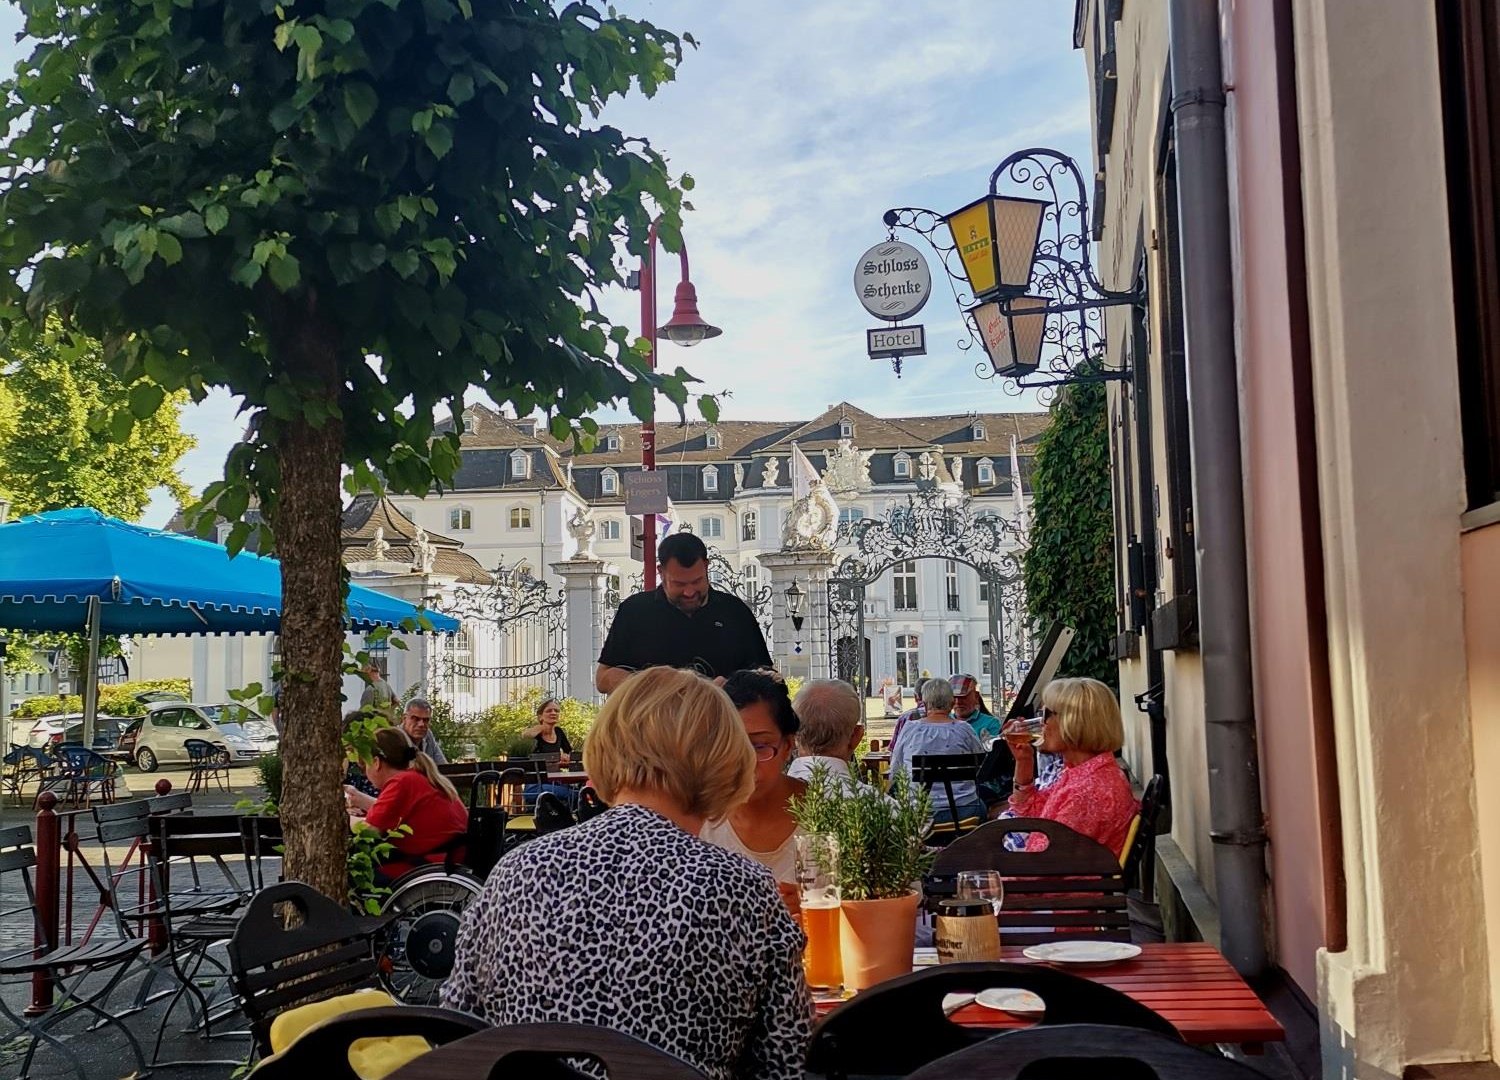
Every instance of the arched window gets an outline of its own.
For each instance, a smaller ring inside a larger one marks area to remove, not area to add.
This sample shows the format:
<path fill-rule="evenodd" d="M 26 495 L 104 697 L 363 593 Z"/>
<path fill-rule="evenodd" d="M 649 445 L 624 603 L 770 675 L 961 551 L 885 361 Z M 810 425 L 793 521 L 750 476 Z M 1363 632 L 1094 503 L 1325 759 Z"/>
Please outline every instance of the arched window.
<path fill-rule="evenodd" d="M 977 464 L 977 480 L 979 484 L 988 485 L 995 483 L 994 462 L 988 458 L 983 458 Z"/>
<path fill-rule="evenodd" d="M 472 510 L 467 507 L 454 507 L 449 509 L 448 520 L 448 531 L 470 531 L 472 527 Z"/>
<path fill-rule="evenodd" d="M 511 509 L 509 515 L 509 528 L 513 530 L 528 530 L 532 528 L 532 516 L 530 508 L 517 506 Z"/>
<path fill-rule="evenodd" d="M 619 490 L 619 474 L 613 469 L 605 469 L 601 474 L 601 494 L 610 496 L 617 495 Z"/>
<path fill-rule="evenodd" d="M 745 510 L 741 517 L 741 527 L 742 541 L 755 541 L 758 537 L 758 514 L 756 510 Z"/>
<path fill-rule="evenodd" d="M 622 525 L 620 520 L 616 518 L 608 518 L 601 521 L 600 534 L 601 540 L 612 541 L 617 541 L 621 539 L 622 533 Z"/>
<path fill-rule="evenodd" d="M 531 475 L 531 457 L 525 450 L 517 449 L 510 456 L 512 478 L 520 480 L 529 479 Z"/>
<path fill-rule="evenodd" d="M 721 446 L 721 436 L 717 429 L 711 428 L 707 431 L 706 440 L 706 447 L 709 449 L 719 449 Z"/>
<path fill-rule="evenodd" d="M 710 465 L 702 468 L 702 474 L 703 490 L 706 492 L 717 492 L 719 488 L 719 473 L 716 466 Z"/>
<path fill-rule="evenodd" d="M 909 455 L 904 452 L 897 454 L 893 460 L 893 472 L 895 477 L 900 478 L 909 478 L 911 475 L 911 459 Z"/>

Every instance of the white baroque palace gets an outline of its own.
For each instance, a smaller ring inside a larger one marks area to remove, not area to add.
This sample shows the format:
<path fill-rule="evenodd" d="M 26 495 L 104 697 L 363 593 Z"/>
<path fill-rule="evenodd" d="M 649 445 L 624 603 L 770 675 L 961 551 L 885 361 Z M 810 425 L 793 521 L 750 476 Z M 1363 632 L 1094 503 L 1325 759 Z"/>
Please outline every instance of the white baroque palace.
<path fill-rule="evenodd" d="M 770 584 L 757 557 L 782 549 L 785 517 L 792 504 L 792 445 L 805 453 L 836 500 L 842 522 L 877 516 L 927 484 L 970 496 L 973 513 L 1013 519 L 1029 504 L 1032 455 L 1049 419 L 1044 413 L 1003 413 L 881 418 L 842 402 L 809 421 L 732 421 L 659 425 L 657 467 L 667 474 L 674 526 L 687 525 L 750 583 Z M 601 425 L 597 447 L 587 454 L 552 438 L 531 419 L 513 419 L 477 403 L 462 414 L 462 464 L 450 489 L 424 498 L 392 496 L 392 505 L 448 551 L 456 540 L 464 553 L 489 571 L 501 565 L 561 585 L 551 566 L 576 556 L 582 544 L 611 566 L 619 592 L 638 588 L 642 568 L 624 507 L 625 475 L 642 467 L 639 425 Z M 868 671 L 875 682 L 890 674 L 908 688 L 922 672 L 989 674 L 988 607 L 977 574 L 966 565 L 942 559 L 924 559 L 895 566 L 867 590 L 865 627 L 869 651 Z"/>

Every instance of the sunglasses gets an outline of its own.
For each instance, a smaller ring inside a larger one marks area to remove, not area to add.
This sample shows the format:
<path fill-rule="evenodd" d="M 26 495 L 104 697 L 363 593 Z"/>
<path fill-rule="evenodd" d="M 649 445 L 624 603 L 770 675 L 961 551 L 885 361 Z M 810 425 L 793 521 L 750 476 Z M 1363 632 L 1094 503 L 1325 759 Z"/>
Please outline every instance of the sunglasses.
<path fill-rule="evenodd" d="M 1043 707 L 1042 712 L 1042 716 L 1043 720 L 1061 716 L 1060 713 L 1047 707 Z"/>

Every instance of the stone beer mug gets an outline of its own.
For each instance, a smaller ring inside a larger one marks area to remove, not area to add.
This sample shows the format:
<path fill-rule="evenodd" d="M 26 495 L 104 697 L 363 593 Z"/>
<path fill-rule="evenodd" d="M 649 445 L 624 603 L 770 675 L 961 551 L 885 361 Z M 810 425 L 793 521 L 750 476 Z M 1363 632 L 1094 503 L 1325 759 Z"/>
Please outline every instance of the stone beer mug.
<path fill-rule="evenodd" d="M 989 900 L 966 898 L 942 900 L 935 921 L 935 943 L 940 963 L 999 960 L 1001 955 L 999 931 L 994 909 Z"/>

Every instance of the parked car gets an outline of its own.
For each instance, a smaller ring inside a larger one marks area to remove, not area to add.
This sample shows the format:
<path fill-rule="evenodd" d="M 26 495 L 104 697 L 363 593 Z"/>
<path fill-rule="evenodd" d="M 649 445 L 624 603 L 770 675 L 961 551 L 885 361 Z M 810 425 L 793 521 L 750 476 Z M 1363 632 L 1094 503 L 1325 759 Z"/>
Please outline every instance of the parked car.
<path fill-rule="evenodd" d="M 52 753 L 63 742 L 81 743 L 83 735 L 83 718 L 81 712 L 38 718 L 33 724 L 28 737 L 28 746 Z M 100 751 L 116 749 L 119 739 L 129 723 L 129 719 L 100 714 L 96 716 L 93 744 L 93 748 Z"/>
<path fill-rule="evenodd" d="M 279 744 L 272 726 L 250 710 L 235 704 L 197 704 L 178 701 L 161 701 L 149 705 L 145 716 L 130 724 L 121 736 L 119 749 L 130 752 L 139 768 L 147 772 L 155 771 L 160 765 L 188 763 L 186 743 L 191 739 L 200 739 L 214 745 L 231 762 L 249 762 L 277 749 Z"/>

